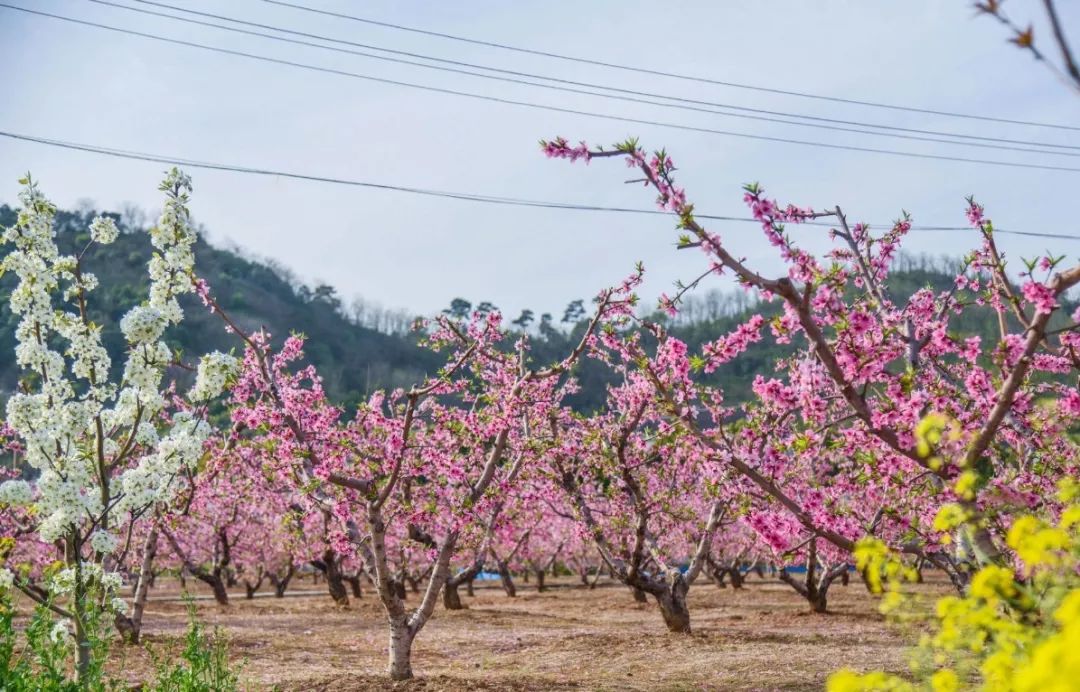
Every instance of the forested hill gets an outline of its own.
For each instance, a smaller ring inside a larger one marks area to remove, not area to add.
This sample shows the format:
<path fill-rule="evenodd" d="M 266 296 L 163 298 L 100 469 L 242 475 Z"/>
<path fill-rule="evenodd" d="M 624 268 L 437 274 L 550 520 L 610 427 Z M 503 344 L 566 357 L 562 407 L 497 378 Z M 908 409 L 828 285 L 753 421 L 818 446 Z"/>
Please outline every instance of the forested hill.
<path fill-rule="evenodd" d="M 209 282 L 223 308 L 245 329 L 267 328 L 277 342 L 293 331 L 308 336 L 307 354 L 324 378 L 328 393 L 337 401 L 352 402 L 378 387 L 407 385 L 439 368 L 439 360 L 417 347 L 412 336 L 388 334 L 358 324 L 344 316 L 340 301 L 327 286 L 313 290 L 292 280 L 287 271 L 212 246 L 201 239 L 195 249 L 198 272 Z M 131 230 L 118 222 L 124 231 L 112 246 L 92 246 L 83 263 L 101 282 L 91 297 L 91 319 L 104 326 L 103 340 L 115 363 L 122 363 L 123 338 L 118 323 L 128 308 L 146 298 L 149 281 L 146 269 L 151 250 L 149 235 Z M 197 298 L 189 296 L 183 302 L 187 319 L 167 332 L 167 341 L 192 359 L 209 350 L 240 350 L 237 338 L 225 332 L 221 320 L 210 314 Z M 10 310 L 8 297 L 15 283 L 15 276 L 0 277 L 0 354 L 0 389 L 5 396 L 16 385 L 19 375 L 12 358 L 16 317 Z M 96 213 L 60 211 L 57 215 L 57 240 L 62 252 L 75 253 L 87 244 L 89 222 Z M 8 226 L 15 222 L 15 211 L 7 206 L 0 206 L 0 225 Z"/>
<path fill-rule="evenodd" d="M 442 359 L 417 346 L 417 336 L 407 330 L 407 315 L 376 309 L 360 300 L 345 306 L 330 286 L 311 288 L 297 281 L 287 269 L 214 247 L 201 240 L 196 248 L 197 266 L 223 307 L 246 329 L 267 328 L 277 341 L 294 331 L 307 335 L 307 356 L 323 376 L 329 396 L 344 404 L 355 403 L 378 388 L 410 385 L 439 368 Z M 96 274 L 101 284 L 92 297 L 91 318 L 104 326 L 103 339 L 115 361 L 119 363 L 124 341 L 117 325 L 128 308 L 145 298 L 148 281 L 145 268 L 150 255 L 149 235 L 131 230 L 117 217 L 124 232 L 113 245 L 92 247 L 85 258 L 86 269 Z M 688 342 L 692 352 L 700 350 L 701 345 L 733 329 L 751 310 L 775 315 L 775 306 L 756 306 L 742 296 L 713 292 L 692 297 L 679 322 L 670 325 L 671 332 Z M 588 306 L 577 300 L 555 317 L 545 312 L 537 320 L 529 310 L 512 321 L 512 328 L 527 329 L 534 334 L 532 357 L 538 362 L 552 362 L 564 356 L 580 337 Z M 203 351 L 239 349 L 237 339 L 223 330 L 221 322 L 193 298 L 186 300 L 187 320 L 167 333 L 170 345 L 193 358 Z M 727 399 L 734 402 L 746 399 L 754 375 L 772 371 L 773 360 L 790 352 L 767 337 L 765 341 L 709 377 L 725 387 Z M 899 299 L 923 287 L 946 288 L 952 284 L 947 262 L 908 261 L 891 276 L 890 288 Z M 8 354 L 0 359 L 0 400 L 16 386 L 19 374 L 12 358 L 16 320 L 7 303 L 15 277 L 0 277 L 0 353 Z M 577 369 L 582 390 L 570 401 L 576 408 L 590 410 L 602 406 L 610 376 L 600 364 L 586 362 Z M 87 228 L 95 213 L 62 211 L 57 214 L 58 242 L 63 252 L 76 253 L 88 242 Z M 964 333 L 979 333 L 992 340 L 995 333 L 989 315 L 968 311 L 957 328 Z M 475 304 L 448 296 L 448 313 L 464 315 L 473 309 L 494 309 L 490 303 Z M 9 226 L 15 221 L 14 209 L 0 205 L 0 225 Z"/>

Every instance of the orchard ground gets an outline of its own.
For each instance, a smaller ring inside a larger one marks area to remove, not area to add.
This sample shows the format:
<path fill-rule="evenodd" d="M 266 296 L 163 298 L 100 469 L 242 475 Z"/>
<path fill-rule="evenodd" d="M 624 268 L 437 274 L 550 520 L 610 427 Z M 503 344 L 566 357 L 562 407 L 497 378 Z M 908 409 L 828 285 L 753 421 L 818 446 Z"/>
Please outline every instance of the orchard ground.
<path fill-rule="evenodd" d="M 750 574 L 743 590 L 721 589 L 702 578 L 689 593 L 693 635 L 668 634 L 655 604 L 638 605 L 626 587 L 601 580 L 594 591 L 567 577 L 549 581 L 549 590 L 543 593 L 518 580 L 518 597 L 509 599 L 495 582 L 477 582 L 476 597 L 463 596 L 468 608 L 459 612 L 440 609 L 416 642 L 413 663 L 418 679 L 394 685 L 386 677 L 386 628 L 384 612 L 370 586 L 361 600 L 353 599 L 347 609 L 336 608 L 326 594 L 324 581 L 314 586 L 309 577 L 294 583 L 293 591 L 317 594 L 246 599 L 241 591 L 231 594 L 233 604 L 222 608 L 210 600 L 196 600 L 199 620 L 226 632 L 233 661 L 241 667 L 243 680 L 250 689 L 345 691 L 378 690 L 820 690 L 830 672 L 842 666 L 903 673 L 915 633 L 886 622 L 859 579 L 831 588 L 828 615 L 808 613 L 806 603 L 786 584 Z M 145 644 L 161 653 L 177 649 L 187 625 L 187 613 L 176 581 L 162 579 L 152 591 L 145 622 Z M 146 678 L 154 665 L 143 647 L 115 647 L 113 670 L 134 683 Z M 942 576 L 928 571 L 926 583 L 914 587 L 928 602 L 950 591 Z M 207 597 L 210 590 L 188 582 L 194 593 Z"/>

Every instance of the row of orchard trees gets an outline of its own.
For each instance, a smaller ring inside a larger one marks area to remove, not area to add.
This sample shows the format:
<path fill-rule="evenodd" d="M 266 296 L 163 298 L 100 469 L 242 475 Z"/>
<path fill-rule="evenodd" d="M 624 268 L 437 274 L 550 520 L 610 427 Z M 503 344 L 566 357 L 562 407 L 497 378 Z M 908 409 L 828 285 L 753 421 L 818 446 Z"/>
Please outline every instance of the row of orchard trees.
<path fill-rule="evenodd" d="M 343 411 L 328 400 L 297 336 L 275 343 L 224 314 L 195 268 L 186 176 L 175 169 L 164 179 L 165 211 L 152 230 L 149 296 L 120 320 L 129 349 L 122 369 L 114 372 L 89 309 L 95 281 L 79 254 L 62 255 L 52 237 L 53 207 L 27 178 L 17 224 L 4 232 L 3 269 L 19 277 L 10 305 L 20 318 L 16 356 L 27 377 L 8 403 L 6 438 L 24 474 L 0 484 L 1 588 L 18 590 L 56 613 L 58 632 L 71 638 L 76 675 L 86 674 L 94 632 L 107 612 L 128 640 L 138 640 L 149 581 L 163 568 L 178 568 L 209 585 L 222 603 L 232 579 L 254 591 L 267 581 L 283 592 L 298 569 L 312 564 L 325 573 L 332 596 L 347 602 L 346 582 L 367 578 L 387 612 L 390 677 L 411 678 L 411 648 L 438 605 L 462 607 L 458 590 L 483 570 L 528 571 L 539 578 L 556 563 L 587 573 L 598 568 L 655 604 L 671 632 L 691 631 L 687 592 L 702 573 L 739 579 L 739 564 L 761 561 L 807 567 L 805 578 L 779 572 L 818 611 L 867 538 L 905 559 L 942 570 L 962 593 L 984 565 L 1024 567 L 1004 538 L 1018 513 L 1060 514 L 1053 490 L 1059 480 L 1078 475 L 1080 315 L 1061 308 L 1080 271 L 1051 256 L 1033 260 L 1017 285 L 995 243 L 993 225 L 973 200 L 966 211 L 977 243 L 949 291 L 921 290 L 902 302 L 889 293 L 889 269 L 911 224 L 906 217 L 878 233 L 841 211 L 781 206 L 752 184 L 744 200 L 788 269 L 781 277 L 764 276 L 736 256 L 722 237 L 700 225 L 665 153 L 648 154 L 633 140 L 606 151 L 557 139 L 543 144 L 547 156 L 572 160 L 618 157 L 637 169 L 684 231 L 679 245 L 703 253 L 703 274 L 661 306 L 676 313 L 683 293 L 709 280 L 730 276 L 760 300 L 780 302 L 784 311 L 768 324 L 758 315 L 696 352 L 634 313 L 643 269 L 599 294 L 581 341 L 559 363 L 535 363 L 526 336 L 505 331 L 496 312 L 425 324 L 427 346 L 445 355 L 445 367 L 410 389 L 376 394 L 355 410 Z M 213 352 L 193 363 L 167 347 L 167 329 L 181 320 L 183 295 L 194 294 L 237 338 L 238 357 Z M 759 343 L 766 333 L 797 348 L 770 373 L 758 374 L 749 403 L 733 407 L 704 377 Z M 585 416 L 564 406 L 577 361 L 601 360 L 618 376 L 603 410 Z M 798 226 L 808 219 L 830 219 L 835 248 L 819 258 L 798 247 Z M 1000 329 L 994 344 L 956 333 L 949 325 L 969 309 L 989 314 Z M 108 243 L 117 235 L 108 218 L 89 227 L 88 243 Z M 182 393 L 170 373 L 194 370 L 194 385 Z M 121 573 L 132 575 L 133 605 L 120 598 Z"/>

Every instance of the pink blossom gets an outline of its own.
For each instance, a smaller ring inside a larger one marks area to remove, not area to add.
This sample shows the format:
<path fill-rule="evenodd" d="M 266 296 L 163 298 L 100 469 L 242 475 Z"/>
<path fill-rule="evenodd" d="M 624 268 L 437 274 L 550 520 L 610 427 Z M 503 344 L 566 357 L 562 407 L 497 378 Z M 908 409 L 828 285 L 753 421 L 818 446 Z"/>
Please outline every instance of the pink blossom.
<path fill-rule="evenodd" d="M 1034 305 L 1036 314 L 1049 314 L 1058 307 L 1055 294 L 1048 286 L 1036 281 L 1032 280 L 1025 283 L 1022 287 L 1022 291 L 1026 300 Z"/>

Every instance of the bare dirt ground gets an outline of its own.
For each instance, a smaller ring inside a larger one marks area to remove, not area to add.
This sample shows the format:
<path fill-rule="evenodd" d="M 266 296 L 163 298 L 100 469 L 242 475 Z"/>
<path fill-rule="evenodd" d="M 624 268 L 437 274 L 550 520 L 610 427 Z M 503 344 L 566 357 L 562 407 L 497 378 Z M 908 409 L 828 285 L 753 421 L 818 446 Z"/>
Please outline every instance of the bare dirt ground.
<path fill-rule="evenodd" d="M 592 591 L 563 578 L 550 583 L 544 594 L 519 581 L 516 599 L 487 582 L 471 599 L 461 592 L 468 610 L 447 612 L 441 605 L 414 644 L 414 682 L 391 684 L 385 677 L 387 629 L 381 607 L 371 589 L 345 609 L 334 606 L 326 594 L 247 600 L 237 592 L 230 607 L 221 607 L 209 600 L 196 601 L 200 620 L 227 633 L 231 655 L 250 689 L 291 691 L 434 690 L 820 690 L 830 672 L 842 666 L 900 672 L 906 669 L 906 652 L 913 635 L 887 623 L 877 614 L 876 603 L 856 578 L 846 587 L 834 585 L 830 592 L 829 614 L 816 616 L 787 584 L 751 576 L 742 590 L 721 589 L 702 579 L 691 589 L 689 598 L 694 635 L 669 635 L 654 604 L 638 605 L 625 587 L 602 583 Z M 162 654 L 176 648 L 188 622 L 185 604 L 166 598 L 178 595 L 178 583 L 164 580 L 154 591 L 145 616 L 146 645 Z M 113 669 L 133 683 L 146 678 L 153 665 L 144 647 L 116 647 Z M 918 589 L 930 597 L 946 591 L 944 583 L 932 577 Z M 307 579 L 294 583 L 297 592 L 325 588 Z M 209 591 L 189 584 L 197 595 Z M 409 594 L 414 606 L 420 596 Z"/>

